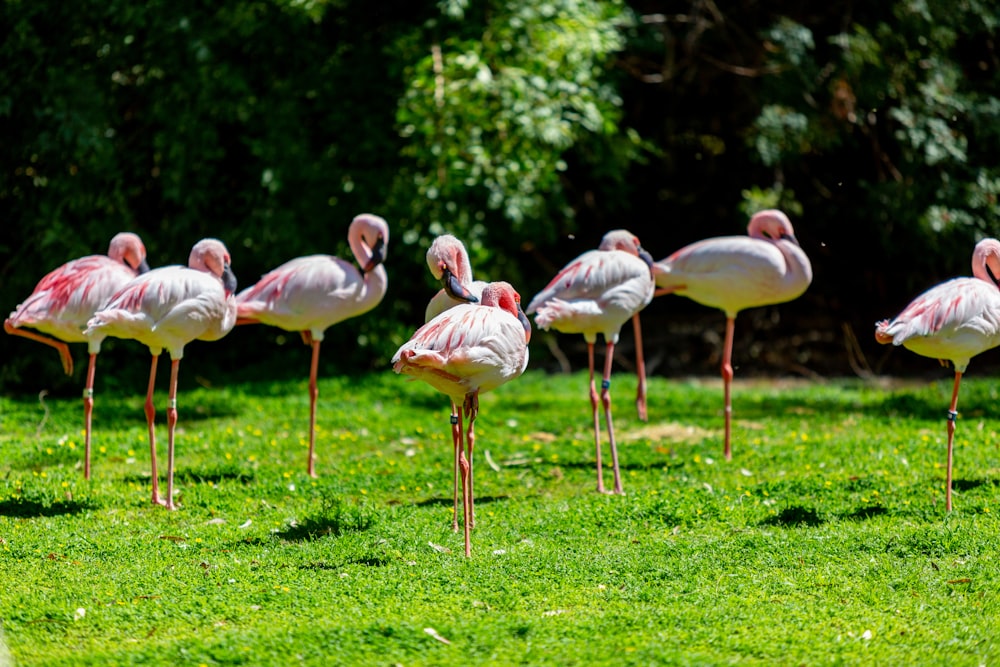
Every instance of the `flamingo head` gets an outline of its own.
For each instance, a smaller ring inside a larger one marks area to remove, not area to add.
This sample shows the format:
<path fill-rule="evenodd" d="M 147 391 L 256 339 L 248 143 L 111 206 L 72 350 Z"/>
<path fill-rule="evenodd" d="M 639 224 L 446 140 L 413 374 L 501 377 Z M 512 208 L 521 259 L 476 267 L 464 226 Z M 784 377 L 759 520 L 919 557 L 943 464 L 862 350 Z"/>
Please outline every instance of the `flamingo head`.
<path fill-rule="evenodd" d="M 111 259 L 122 262 L 140 274 L 147 272 L 150 268 L 146 261 L 146 250 L 139 236 L 130 232 L 122 232 L 114 236 L 110 243 L 108 255 Z"/>
<path fill-rule="evenodd" d="M 463 243 L 452 235 L 446 234 L 437 237 L 427 251 L 426 260 L 432 275 L 441 282 L 446 293 L 452 298 L 459 301 L 471 303 L 475 303 L 479 300 L 473 295 L 466 286 L 472 282 L 472 273 L 468 255 Z"/>
<path fill-rule="evenodd" d="M 598 249 L 604 251 L 618 250 L 638 257 L 645 262 L 652 273 L 654 261 L 650 253 L 643 249 L 639 240 L 636 236 L 626 230 L 620 229 L 607 232 L 602 239 Z"/>
<path fill-rule="evenodd" d="M 754 238 L 767 239 L 774 241 L 785 240 L 799 246 L 792 225 L 785 213 L 776 209 L 768 209 L 757 212 L 752 216 L 748 226 L 748 235 Z"/>
<path fill-rule="evenodd" d="M 348 232 L 349 244 L 364 273 L 368 273 L 384 262 L 386 255 L 386 248 L 389 238 L 389 230 L 386 221 L 377 215 L 369 214 L 360 214 L 353 219 Z"/>
<path fill-rule="evenodd" d="M 975 247 L 972 260 L 972 267 L 974 276 L 1000 287 L 1000 241 L 993 238 L 985 238 L 978 242 Z"/>
<path fill-rule="evenodd" d="M 531 324 L 521 307 L 521 298 L 519 294 L 509 283 L 502 281 L 490 282 L 484 287 L 481 298 L 482 306 L 497 307 L 515 316 L 522 325 L 525 331 L 525 343 L 530 342 L 531 332 Z"/>
<path fill-rule="evenodd" d="M 226 296 L 234 294 L 237 288 L 237 280 L 231 268 L 231 257 L 225 245 L 217 239 L 207 238 L 196 243 L 189 256 L 188 267 L 209 273 L 220 279 L 224 288 Z"/>

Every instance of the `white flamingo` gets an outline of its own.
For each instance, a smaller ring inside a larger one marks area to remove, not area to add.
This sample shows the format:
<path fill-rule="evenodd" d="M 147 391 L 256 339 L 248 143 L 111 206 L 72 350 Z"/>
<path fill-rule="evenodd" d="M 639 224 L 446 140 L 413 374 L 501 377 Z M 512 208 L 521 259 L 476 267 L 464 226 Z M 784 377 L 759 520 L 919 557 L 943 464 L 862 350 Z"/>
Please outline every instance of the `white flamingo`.
<path fill-rule="evenodd" d="M 562 269 L 543 290 L 534 297 L 526 310 L 528 314 L 536 314 L 536 324 L 543 329 L 551 328 L 564 333 L 582 333 L 587 343 L 590 377 L 590 388 L 597 470 L 597 491 L 606 493 L 603 481 L 598 403 L 603 405 L 612 459 L 614 478 L 614 493 L 623 493 L 612 417 L 610 379 L 614 347 L 618 340 L 621 326 L 651 302 L 655 290 L 651 272 L 652 258 L 642 248 L 638 238 L 626 230 L 613 230 L 604 236 L 598 249 L 585 252 Z M 594 345 L 598 334 L 602 334 L 606 343 L 605 363 L 600 397 L 596 390 L 594 378 Z"/>
<path fill-rule="evenodd" d="M 70 261 L 47 274 L 36 286 L 30 296 L 16 308 L 4 322 L 4 328 L 7 333 L 25 337 L 53 347 L 58 351 L 66 374 L 72 375 L 74 365 L 66 342 L 84 342 L 88 344 L 89 362 L 83 399 L 84 407 L 85 433 L 84 477 L 89 480 L 91 472 L 91 431 L 96 361 L 105 335 L 100 332 L 88 335 L 83 333 L 88 321 L 104 302 L 128 281 L 149 270 L 146 260 L 146 250 L 140 238 L 135 233 L 123 232 L 112 237 L 107 255 L 90 255 Z M 49 335 L 45 336 L 21 328 L 29 327 Z"/>
<path fill-rule="evenodd" d="M 724 452 L 726 460 L 731 460 L 731 388 L 733 373 L 731 361 L 736 315 L 744 309 L 790 301 L 798 297 L 807 289 L 812 279 L 811 264 L 795 237 L 791 223 L 783 212 L 776 210 L 764 210 L 753 215 L 749 223 L 747 236 L 731 236 L 710 238 L 686 246 L 653 266 L 658 295 L 672 293 L 687 297 L 701 304 L 721 309 L 726 315 L 726 330 L 721 372 L 724 382 Z"/>
<path fill-rule="evenodd" d="M 459 452 L 463 494 L 465 556 L 471 556 L 470 533 L 474 519 L 473 467 L 474 427 L 479 407 L 479 394 L 489 391 L 521 375 L 527 364 L 531 327 L 520 306 L 520 295 L 506 282 L 493 282 L 483 288 L 481 304 L 458 305 L 443 312 L 424 325 L 397 351 L 392 360 L 394 371 L 423 381 L 450 397 L 453 403 L 462 405 L 468 425 L 465 435 L 465 449 Z M 461 417 L 457 426 L 460 441 L 464 430 Z"/>
<path fill-rule="evenodd" d="M 428 322 L 444 311 L 461 304 L 478 302 L 487 283 L 473 279 L 473 273 L 467 251 L 463 243 L 453 235 L 445 234 L 435 238 L 427 252 L 426 259 L 429 268 L 434 278 L 442 283 L 442 287 L 429 302 L 425 311 L 425 322 Z M 462 441 L 459 429 L 459 408 L 457 403 L 452 399 L 450 419 L 454 453 L 453 472 L 453 530 L 458 531 L 460 472 L 460 456 Z M 474 527 L 474 516 L 471 521 Z"/>
<path fill-rule="evenodd" d="M 957 403 L 961 378 L 973 357 L 1000 344 L 1000 241 L 988 237 L 975 246 L 972 260 L 973 278 L 956 278 L 937 285 L 920 295 L 892 320 L 877 322 L 875 336 L 879 343 L 901 345 L 920 355 L 952 363 L 955 371 L 953 390 L 947 422 L 946 512 L 952 510 L 952 477 L 953 443 L 957 417 Z"/>
<path fill-rule="evenodd" d="M 326 329 L 342 321 L 368 312 L 381 302 L 387 289 L 387 274 L 383 264 L 390 231 L 385 220 L 375 215 L 363 214 L 355 217 L 348 228 L 348 242 L 360 269 L 340 258 L 328 255 L 310 255 L 291 260 L 267 273 L 254 285 L 244 290 L 237 296 L 239 324 L 256 323 L 268 324 L 289 331 L 299 331 L 312 350 L 309 387 L 310 403 L 308 474 L 314 478 L 316 402 L 318 397 L 317 375 L 320 347 Z"/>
<path fill-rule="evenodd" d="M 236 318 L 235 288 L 236 279 L 232 271 L 230 254 L 223 243 L 216 239 L 203 239 L 192 247 L 187 266 L 168 266 L 152 270 L 132 280 L 119 290 L 88 322 L 87 334 L 103 333 L 108 336 L 135 340 L 147 346 L 152 356 L 145 407 L 151 454 L 152 502 L 172 510 L 176 507 L 173 496 L 175 426 L 178 418 L 176 397 L 179 365 L 186 344 L 194 340 L 216 341 L 226 335 L 234 326 Z M 168 411 L 168 462 L 166 499 L 161 498 L 159 492 L 154 424 L 155 412 L 153 397 L 158 358 L 164 349 L 170 354 L 171 362 Z"/>

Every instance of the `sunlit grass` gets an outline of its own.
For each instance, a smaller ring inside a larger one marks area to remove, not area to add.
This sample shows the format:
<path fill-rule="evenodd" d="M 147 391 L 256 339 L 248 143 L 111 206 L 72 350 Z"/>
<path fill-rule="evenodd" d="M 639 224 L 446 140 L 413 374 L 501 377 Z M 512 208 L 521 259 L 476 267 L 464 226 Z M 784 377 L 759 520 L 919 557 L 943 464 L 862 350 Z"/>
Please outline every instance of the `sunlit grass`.
<path fill-rule="evenodd" d="M 530 374 L 482 398 L 476 450 L 477 523 L 471 560 L 462 558 L 461 534 L 450 531 L 452 462 L 447 398 L 389 372 L 362 378 L 321 380 L 317 480 L 305 475 L 308 401 L 305 383 L 263 383 L 181 391 L 177 466 L 178 512 L 150 506 L 149 455 L 141 396 L 96 396 L 93 481 L 82 479 L 82 411 L 78 400 L 47 400 L 48 418 L 36 398 L 0 399 L 0 616 L 6 641 L 17 665 L 154 664 L 715 664 L 990 664 L 1000 659 L 1000 520 L 1000 437 L 995 382 L 970 376 L 963 383 L 956 446 L 955 512 L 944 513 L 945 415 L 951 380 L 885 388 L 860 382 L 737 382 L 734 397 L 734 458 L 721 458 L 721 380 L 651 380 L 648 425 L 635 419 L 633 378 L 620 372 L 613 388 L 626 496 L 596 495 L 586 377 Z"/>

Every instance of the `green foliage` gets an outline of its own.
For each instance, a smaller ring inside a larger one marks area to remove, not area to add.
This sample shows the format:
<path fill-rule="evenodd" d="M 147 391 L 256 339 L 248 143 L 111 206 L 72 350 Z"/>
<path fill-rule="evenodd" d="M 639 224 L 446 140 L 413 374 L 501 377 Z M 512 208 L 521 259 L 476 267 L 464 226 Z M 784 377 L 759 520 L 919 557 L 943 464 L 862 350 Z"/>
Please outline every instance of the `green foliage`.
<path fill-rule="evenodd" d="M 596 494 L 585 373 L 551 376 L 533 372 L 482 397 L 476 432 L 477 519 L 471 560 L 462 556 L 462 535 L 451 532 L 452 451 L 446 397 L 388 372 L 361 378 L 321 379 L 317 479 L 305 475 L 308 402 L 306 382 L 257 382 L 183 391 L 178 398 L 177 485 L 181 508 L 173 513 L 149 504 L 148 450 L 141 397 L 109 392 L 96 396 L 94 479 L 82 480 L 80 400 L 50 400 L 48 421 L 36 401 L 0 399 L 0 556 L 7 585 L 0 588 L 3 639 L 17 665 L 200 664 L 540 664 L 922 664 L 991 665 L 1000 655 L 994 629 L 1000 620 L 997 425 L 990 413 L 1000 394 L 995 382 L 970 376 L 964 381 L 955 452 L 955 510 L 943 512 L 945 411 L 951 379 L 889 387 L 859 382 L 735 382 L 733 462 L 721 459 L 721 381 L 649 382 L 650 423 L 640 423 L 630 407 L 634 376 L 615 380 L 615 416 L 627 496 Z"/>

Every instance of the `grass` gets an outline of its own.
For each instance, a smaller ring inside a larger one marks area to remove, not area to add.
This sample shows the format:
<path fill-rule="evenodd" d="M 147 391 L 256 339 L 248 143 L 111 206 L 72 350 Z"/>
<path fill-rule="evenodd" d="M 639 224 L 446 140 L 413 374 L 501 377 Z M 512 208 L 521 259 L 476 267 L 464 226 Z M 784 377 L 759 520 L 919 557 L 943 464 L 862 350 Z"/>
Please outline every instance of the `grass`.
<path fill-rule="evenodd" d="M 462 558 L 461 533 L 451 533 L 451 449 L 445 397 L 387 372 L 362 378 L 326 378 L 321 381 L 317 480 L 305 476 L 306 382 L 262 383 L 181 391 L 177 470 L 180 510 L 172 513 L 149 504 L 148 452 L 141 396 L 96 395 L 94 480 L 82 480 L 81 402 L 49 399 L 47 420 L 36 398 L 0 399 L 0 613 L 7 646 L 17 665 L 303 665 L 880 664 L 990 665 L 1000 659 L 1000 505 L 995 381 L 970 376 L 963 383 L 956 446 L 955 512 L 944 513 L 945 417 L 951 378 L 888 388 L 851 380 L 824 383 L 740 381 L 734 391 L 734 459 L 721 457 L 721 380 L 651 380 L 648 425 L 636 421 L 633 377 L 619 372 L 613 386 L 626 496 L 596 495 L 585 376 L 530 373 L 482 399 L 476 452 L 477 523 L 471 559 Z M 166 449 L 160 393 L 161 448 Z"/>

